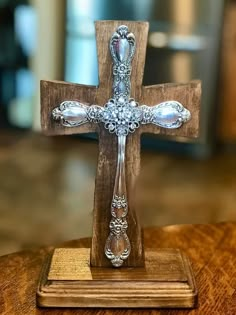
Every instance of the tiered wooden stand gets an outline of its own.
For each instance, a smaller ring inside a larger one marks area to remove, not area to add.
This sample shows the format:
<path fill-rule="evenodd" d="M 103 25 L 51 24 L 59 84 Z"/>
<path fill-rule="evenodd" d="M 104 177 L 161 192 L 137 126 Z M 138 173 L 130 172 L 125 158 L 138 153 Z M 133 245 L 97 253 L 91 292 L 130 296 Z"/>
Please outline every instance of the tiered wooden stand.
<path fill-rule="evenodd" d="M 147 251 L 145 254 L 145 267 L 125 268 L 118 269 L 112 268 L 90 267 L 90 249 L 86 248 L 71 249 L 61 248 L 57 248 L 49 259 L 43 270 L 37 293 L 37 301 L 39 306 L 50 307 L 103 307 L 110 308 L 114 307 L 133 308 L 189 308 L 197 306 L 197 291 L 191 267 L 188 258 L 178 250 L 174 249 L 162 249 L 155 251 Z"/>

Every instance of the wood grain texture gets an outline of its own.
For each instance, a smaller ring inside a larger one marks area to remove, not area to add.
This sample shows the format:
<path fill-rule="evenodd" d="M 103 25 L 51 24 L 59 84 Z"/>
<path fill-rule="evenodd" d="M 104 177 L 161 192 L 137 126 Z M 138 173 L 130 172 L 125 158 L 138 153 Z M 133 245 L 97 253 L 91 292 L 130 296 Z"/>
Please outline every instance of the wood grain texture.
<path fill-rule="evenodd" d="M 87 309 L 40 309 L 36 308 L 36 303 L 35 294 L 42 265 L 52 248 L 44 248 L 22 252 L 0 257 L 0 314 L 3 315 L 39 315 L 43 314 L 58 315 L 73 315 L 71 314 L 96 315 L 162 315 L 236 315 L 236 223 L 223 223 L 221 224 L 169 226 L 161 228 L 152 228 L 144 230 L 144 243 L 146 248 L 151 248 L 154 250 L 158 248 L 178 248 L 188 255 L 192 263 L 194 273 L 196 277 L 196 281 L 199 292 L 199 304 L 197 309 L 193 310 L 157 310 L 153 309 L 147 310 L 132 309 L 124 310 L 119 309 L 115 310 Z M 77 241 L 68 242 L 64 244 L 64 247 L 89 247 L 91 242 L 88 238 Z"/>
<path fill-rule="evenodd" d="M 51 262 L 47 260 L 42 274 L 37 292 L 37 305 L 44 307 L 83 307 L 92 308 L 96 307 L 107 308 L 195 308 L 197 304 L 197 291 L 191 267 L 188 258 L 178 250 L 171 249 L 145 250 L 145 267 L 127 268 L 116 269 L 112 268 L 90 267 L 89 256 L 90 258 L 90 250 L 85 248 L 57 248 L 53 253 Z"/>
<path fill-rule="evenodd" d="M 136 280 L 134 281 L 154 280 L 165 281 L 166 279 L 171 282 L 177 281 L 182 282 L 187 282 L 187 276 L 184 272 L 183 263 L 183 257 L 181 253 L 178 249 L 161 249 L 148 251 L 145 262 L 145 267 L 137 268 L 132 268 L 128 267 L 119 269 L 115 268 L 90 267 L 90 248 L 56 248 L 53 253 L 50 265 L 49 275 L 48 275 L 47 280 L 55 281 L 68 280 L 84 280 L 90 283 L 93 281 L 108 281 L 113 284 L 113 280 L 124 281 L 129 281 Z M 86 272 L 82 272 L 81 269 L 86 269 Z"/>
<path fill-rule="evenodd" d="M 125 266 L 144 266 L 144 261 L 141 229 L 136 215 L 135 208 L 135 186 L 140 168 L 140 135 L 143 133 L 151 133 L 180 136 L 193 137 L 197 137 L 199 132 L 199 112 L 201 92 L 201 83 L 198 81 L 178 85 L 174 84 L 165 84 L 146 87 L 142 86 L 148 30 L 148 22 L 114 21 L 100 21 L 96 23 L 96 31 L 97 49 L 99 68 L 99 87 L 86 86 L 62 82 L 44 81 L 41 82 L 41 120 L 43 132 L 48 135 L 58 135 L 97 132 L 99 136 L 99 151 L 94 200 L 93 237 L 91 255 L 91 264 L 94 266 L 110 266 L 110 261 L 104 256 L 104 244 L 109 234 L 110 208 L 113 192 L 117 159 L 117 137 L 108 133 L 101 124 L 97 125 L 93 124 L 85 124 L 79 127 L 71 128 L 66 128 L 57 123 L 53 122 L 51 118 L 51 110 L 65 100 L 78 100 L 87 104 L 93 104 L 104 105 L 112 95 L 112 62 L 109 49 L 109 41 L 112 35 L 119 25 L 126 24 L 131 32 L 135 34 L 137 46 L 135 55 L 132 64 L 131 87 L 131 96 L 135 98 L 140 104 L 153 105 L 166 100 L 175 100 L 180 102 L 192 112 L 192 119 L 181 128 L 176 130 L 164 129 L 149 125 L 143 126 L 127 138 L 126 161 L 127 188 L 129 207 L 129 211 L 127 219 L 128 223 L 128 236 L 131 242 L 132 249 L 129 257 L 124 263 Z"/>

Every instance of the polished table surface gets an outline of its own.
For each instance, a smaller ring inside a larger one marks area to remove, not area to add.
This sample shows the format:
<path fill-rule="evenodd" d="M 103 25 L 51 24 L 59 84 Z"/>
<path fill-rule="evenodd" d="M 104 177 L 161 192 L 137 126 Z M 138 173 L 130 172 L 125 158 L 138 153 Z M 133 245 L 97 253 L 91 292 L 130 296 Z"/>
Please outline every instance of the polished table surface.
<path fill-rule="evenodd" d="M 123 309 L 112 310 L 106 309 L 40 309 L 36 307 L 35 294 L 41 268 L 44 261 L 47 255 L 52 248 L 43 248 L 32 250 L 24 251 L 0 257 L 0 314 L 18 315 L 51 314 L 97 314 L 102 315 L 117 314 L 121 315 L 126 314 L 132 315 L 145 314 L 155 315 L 160 314 L 174 314 L 178 315 L 182 314 L 217 315 L 236 315 L 236 223 L 229 222 L 225 223 L 204 225 L 182 225 L 170 226 L 159 228 L 149 228 L 144 230 L 144 240 L 146 248 L 168 248 L 166 247 L 178 248 L 185 252 L 191 259 L 199 292 L 199 305 L 197 309 L 193 310 L 179 310 Z M 66 247 L 83 246 L 89 246 L 90 239 L 83 239 L 81 240 L 68 242 L 62 245 Z"/>

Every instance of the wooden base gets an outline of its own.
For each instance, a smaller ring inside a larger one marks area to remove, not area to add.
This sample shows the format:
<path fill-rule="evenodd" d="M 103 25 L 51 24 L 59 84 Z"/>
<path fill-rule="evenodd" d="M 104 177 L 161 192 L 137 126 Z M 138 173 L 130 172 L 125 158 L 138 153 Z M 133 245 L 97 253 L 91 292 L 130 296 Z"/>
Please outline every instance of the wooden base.
<path fill-rule="evenodd" d="M 43 307 L 95 307 L 118 308 L 195 308 L 197 304 L 197 291 L 191 267 L 188 258 L 178 250 L 174 249 L 169 249 L 149 250 L 145 252 L 145 268 L 104 268 L 90 267 L 90 249 L 86 248 L 60 248 L 55 250 L 53 254 L 48 260 L 43 269 L 37 292 L 37 305 Z"/>

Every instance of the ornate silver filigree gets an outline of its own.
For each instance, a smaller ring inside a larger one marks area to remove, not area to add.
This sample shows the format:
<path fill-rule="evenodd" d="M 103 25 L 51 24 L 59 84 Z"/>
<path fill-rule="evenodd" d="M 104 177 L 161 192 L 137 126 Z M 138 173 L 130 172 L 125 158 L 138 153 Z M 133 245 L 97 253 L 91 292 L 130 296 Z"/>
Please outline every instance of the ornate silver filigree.
<path fill-rule="evenodd" d="M 136 44 L 134 35 L 128 31 L 128 27 L 122 24 L 112 36 L 109 45 L 111 54 L 113 61 L 113 96 L 104 106 L 92 105 L 89 106 L 77 101 L 65 101 L 52 111 L 52 116 L 54 120 L 58 120 L 61 124 L 67 127 L 76 127 L 88 122 L 95 123 L 103 123 L 105 128 L 111 133 L 115 133 L 118 138 L 118 155 L 116 176 L 113 195 L 113 199 L 111 205 L 111 214 L 112 218 L 109 225 L 110 231 L 105 247 L 105 254 L 115 267 L 120 267 L 125 259 L 129 256 L 131 249 L 130 241 L 126 233 L 128 226 L 126 218 L 128 213 L 128 209 L 126 189 L 125 166 L 125 158 L 126 136 L 130 133 L 134 132 L 142 124 L 154 124 L 161 127 L 171 129 L 180 127 L 191 118 L 191 114 L 183 105 L 176 101 L 169 101 L 163 102 L 154 106 L 140 105 L 134 99 L 130 98 L 130 90 L 131 63 L 134 56 Z"/>
<path fill-rule="evenodd" d="M 122 196 L 120 196 L 114 195 L 112 202 L 112 209 L 122 209 L 122 208 L 126 210 L 127 208 L 127 201 L 124 195 Z M 116 217 L 116 214 L 112 212 L 111 213 L 112 215 Z M 125 214 L 123 215 L 126 215 L 126 211 Z"/>
<path fill-rule="evenodd" d="M 133 58 L 135 52 L 135 48 L 136 44 L 134 35 L 128 31 L 128 27 L 122 24 L 113 35 L 110 41 L 110 50 L 113 61 L 113 92 L 114 98 L 118 98 L 123 97 L 128 99 L 130 92 L 130 88 L 131 62 Z"/>
<path fill-rule="evenodd" d="M 191 116 L 190 112 L 177 101 L 170 101 L 164 102 L 152 107 L 144 105 L 140 106 L 132 98 L 128 100 L 122 97 L 117 100 L 115 99 L 110 99 L 107 104 L 103 107 L 96 105 L 88 106 L 76 101 L 64 101 L 59 107 L 54 109 L 52 113 L 55 120 L 60 120 L 63 125 L 67 127 L 72 127 L 79 126 L 87 122 L 100 123 L 104 123 L 105 128 L 111 133 L 114 133 L 118 136 L 123 135 L 127 136 L 128 134 L 133 132 L 142 124 L 154 124 L 164 128 L 172 129 L 181 127 L 183 123 L 189 120 Z"/>
<path fill-rule="evenodd" d="M 188 121 L 189 119 L 190 121 L 191 116 L 190 112 L 180 103 L 176 101 L 166 101 L 168 102 L 163 102 L 159 104 L 152 107 L 144 105 L 140 106 L 140 107 L 142 114 L 142 118 L 141 123 L 144 124 L 149 124 L 151 123 L 161 127 L 171 129 L 175 129 L 181 127 L 183 123 Z"/>
<path fill-rule="evenodd" d="M 114 267 L 120 267 L 125 259 L 127 259 L 130 253 L 131 248 L 129 239 L 126 233 L 128 225 L 126 218 L 128 210 L 127 200 L 125 196 L 119 196 L 115 195 L 112 201 L 111 212 L 112 218 L 109 225 L 110 230 L 110 234 L 106 241 L 105 248 L 105 253 L 108 259 L 110 259 Z M 123 247 L 119 245 L 123 243 Z"/>
<path fill-rule="evenodd" d="M 132 99 L 127 100 L 122 95 L 118 100 L 112 99 L 106 104 L 104 109 L 102 122 L 104 123 L 105 128 L 109 130 L 110 133 L 116 133 L 117 136 L 123 135 L 127 136 L 130 133 L 134 132 L 140 125 L 142 114 L 141 110 L 136 102 Z"/>

